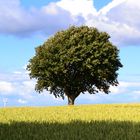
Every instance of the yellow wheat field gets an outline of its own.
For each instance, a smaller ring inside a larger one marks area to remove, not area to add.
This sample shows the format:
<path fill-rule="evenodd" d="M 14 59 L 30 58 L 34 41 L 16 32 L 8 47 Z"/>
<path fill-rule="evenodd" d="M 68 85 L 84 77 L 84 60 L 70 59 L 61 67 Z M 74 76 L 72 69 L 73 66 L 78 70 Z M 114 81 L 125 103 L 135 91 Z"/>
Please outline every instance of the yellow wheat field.
<path fill-rule="evenodd" d="M 107 105 L 83 105 L 71 106 L 49 107 L 32 107 L 10 108 L 0 108 L 0 140 L 16 140 L 20 139 L 20 140 L 24 139 L 25 140 L 29 139 L 38 140 L 57 140 L 61 139 L 67 140 L 71 139 L 72 140 L 90 140 L 95 139 L 93 140 L 99 139 L 104 140 L 115 140 L 113 139 L 120 140 L 135 140 L 140 139 L 140 104 L 113 104 Z"/>

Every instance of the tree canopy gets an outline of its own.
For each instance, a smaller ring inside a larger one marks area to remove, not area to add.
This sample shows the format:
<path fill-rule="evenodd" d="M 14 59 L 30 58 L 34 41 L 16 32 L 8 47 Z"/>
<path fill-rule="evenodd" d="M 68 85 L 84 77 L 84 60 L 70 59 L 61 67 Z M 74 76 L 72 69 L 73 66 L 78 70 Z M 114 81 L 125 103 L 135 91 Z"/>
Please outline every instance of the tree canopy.
<path fill-rule="evenodd" d="M 119 85 L 117 80 L 118 74 L 117 72 L 122 66 L 118 55 L 119 51 L 116 46 L 111 43 L 109 39 L 111 37 L 105 32 L 101 32 L 97 29 L 92 27 L 84 26 L 79 27 L 73 26 L 68 29 L 57 32 L 54 36 L 50 37 L 45 43 L 41 45 L 36 48 L 36 53 L 34 57 L 30 59 L 27 68 L 29 71 L 30 78 L 35 78 L 37 81 L 35 88 L 36 91 L 41 92 L 44 90 L 50 91 L 55 97 L 60 97 L 64 98 L 65 94 L 68 98 L 68 104 L 73 104 L 76 97 L 83 93 L 87 92 L 91 94 L 94 94 L 100 91 L 105 93 L 109 93 L 109 87 Z"/>

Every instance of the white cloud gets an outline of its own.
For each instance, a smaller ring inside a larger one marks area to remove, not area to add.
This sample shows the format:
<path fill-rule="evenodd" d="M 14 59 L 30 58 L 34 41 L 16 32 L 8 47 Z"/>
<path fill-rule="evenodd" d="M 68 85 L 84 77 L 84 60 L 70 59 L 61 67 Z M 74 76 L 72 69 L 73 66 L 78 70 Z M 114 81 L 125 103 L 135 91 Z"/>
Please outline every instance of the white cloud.
<path fill-rule="evenodd" d="M 13 87 L 12 83 L 5 81 L 0 81 L 0 93 L 1 95 L 6 94 L 8 94 L 14 91 L 14 85 Z"/>
<path fill-rule="evenodd" d="M 23 73 L 20 71 L 15 71 L 12 73 L 16 74 L 20 74 L 19 75 Z"/>
<path fill-rule="evenodd" d="M 140 82 L 125 82 L 121 81 L 120 84 L 121 86 L 126 88 L 129 87 L 140 87 Z"/>
<path fill-rule="evenodd" d="M 20 96 L 28 98 L 28 97 L 32 97 L 34 94 L 35 81 L 31 80 L 30 80 L 29 76 L 26 72 L 25 70 L 21 69 L 21 71 L 19 70 L 20 71 L 15 71 L 12 73 L 0 73 L 0 95 L 9 96 Z"/>
<path fill-rule="evenodd" d="M 76 16 L 80 14 L 82 15 L 85 20 L 85 24 L 89 26 L 93 26 L 98 28 L 102 31 L 105 31 L 109 33 L 111 37 L 111 41 L 112 41 L 117 45 L 121 45 L 125 46 L 132 45 L 140 45 L 140 19 L 139 21 L 140 13 L 140 5 L 137 0 L 114 0 L 97 12 L 94 6 L 94 1 L 90 0 L 62 0 L 58 2 L 57 1 L 57 5 L 69 12 L 73 15 Z"/>
<path fill-rule="evenodd" d="M 26 104 L 27 102 L 28 101 L 21 99 L 16 100 L 18 101 L 18 103 L 22 104 Z"/>
<path fill-rule="evenodd" d="M 72 15 L 77 16 L 77 15 L 81 15 L 85 18 L 89 15 L 96 15 L 97 13 L 96 9 L 94 7 L 93 1 L 91 0 L 62 0 L 56 3 L 59 7 L 60 7 L 66 10 L 67 11 L 69 11 Z"/>
<path fill-rule="evenodd" d="M 113 0 L 113 1 L 103 8 L 98 12 L 98 16 L 100 17 L 100 22 L 98 23 L 102 25 L 101 26 L 96 23 L 96 26 L 101 29 L 108 32 L 111 36 L 113 41 L 117 44 L 126 45 L 124 46 L 131 45 L 139 45 L 140 43 L 140 39 L 139 41 L 140 35 L 140 20 L 139 22 L 140 13 L 137 11 L 140 11 L 140 4 L 138 4 L 137 0 Z M 106 21 L 102 20 L 105 19 L 106 19 Z"/>
<path fill-rule="evenodd" d="M 120 81 L 118 86 L 111 86 L 110 88 L 111 94 L 120 94 L 121 97 L 121 94 L 136 93 L 136 91 L 134 90 L 139 89 L 140 85 L 140 82 L 132 82 Z"/>
<path fill-rule="evenodd" d="M 112 0 L 108 5 L 104 6 L 101 10 L 97 11 L 94 5 L 94 0 L 62 0 L 55 2 L 50 3 L 41 7 L 42 8 L 37 8 L 33 7 L 25 10 L 21 4 L 19 0 L 0 0 L 0 34 L 9 34 L 13 35 L 24 36 L 38 34 L 44 34 L 49 35 L 54 34 L 57 30 L 65 29 L 71 25 L 82 25 L 82 24 L 90 26 L 94 26 L 100 29 L 100 30 L 108 32 L 111 36 L 111 40 L 114 44 L 127 46 L 130 45 L 140 45 L 140 19 L 139 21 L 140 13 L 140 3 L 136 0 Z"/>
<path fill-rule="evenodd" d="M 140 90 L 137 90 L 133 92 L 135 94 L 139 94 L 140 96 Z"/>
<path fill-rule="evenodd" d="M 116 94 L 120 93 L 120 91 L 119 87 L 117 87 L 111 86 L 110 88 L 110 92 L 114 94 Z"/>
<path fill-rule="evenodd" d="M 45 33 L 48 35 L 49 35 L 61 29 L 65 29 L 65 28 L 69 27 L 70 24 L 79 24 L 84 21 L 81 19 L 83 18 L 78 18 L 75 20 L 74 20 L 69 12 L 56 5 L 55 3 L 51 3 L 38 9 L 34 8 L 28 9 L 25 10 L 20 4 L 20 1 L 18 0 L 0 0 L 1 4 L 0 2 L 0 33 L 7 34 L 17 35 L 22 36 L 28 35 L 36 33 Z"/>
<path fill-rule="evenodd" d="M 21 90 L 22 95 L 26 95 L 25 96 L 28 94 L 32 94 L 34 91 L 35 85 L 35 81 L 29 80 L 28 81 L 24 81 L 21 83 L 21 87 L 19 84 L 19 86 Z"/>
<path fill-rule="evenodd" d="M 99 14 L 101 14 L 105 15 L 113 8 L 120 5 L 122 3 L 126 2 L 128 0 L 114 0 L 112 1 L 107 5 L 102 8 L 99 12 Z"/>
<path fill-rule="evenodd" d="M 117 4 L 112 7 L 112 9 L 111 7 L 107 13 L 106 11 L 106 16 L 112 20 L 116 22 L 122 23 L 123 24 L 127 24 L 128 26 L 135 27 L 135 28 L 140 25 L 140 20 L 139 22 L 138 18 L 140 15 L 140 13 L 138 12 L 140 9 L 140 4 L 136 1 L 138 0 L 122 0 L 120 4 Z M 119 0 L 114 0 L 114 1 L 110 3 L 112 4 L 113 2 L 117 2 Z M 101 10 L 104 11 L 104 9 Z"/>
<path fill-rule="evenodd" d="M 47 6 L 45 6 L 42 8 L 42 12 L 43 12 L 50 15 L 55 15 L 59 14 L 59 12 L 56 5 L 57 4 L 51 3 Z"/>

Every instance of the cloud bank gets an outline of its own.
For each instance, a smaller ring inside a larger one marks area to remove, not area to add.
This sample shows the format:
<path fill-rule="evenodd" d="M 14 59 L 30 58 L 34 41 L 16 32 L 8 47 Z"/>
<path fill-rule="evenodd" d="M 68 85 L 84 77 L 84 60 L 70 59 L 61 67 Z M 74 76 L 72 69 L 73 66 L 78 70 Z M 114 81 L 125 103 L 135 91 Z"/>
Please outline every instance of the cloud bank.
<path fill-rule="evenodd" d="M 139 19 L 140 15 L 139 10 L 140 12 L 140 5 L 137 0 L 113 0 L 113 1 L 99 11 L 99 17 L 103 17 L 101 19 L 103 20 L 105 17 L 106 21 L 103 23 L 102 21 L 102 27 L 110 33 L 113 39 L 113 41 L 119 44 L 119 42 L 124 45 L 140 45 L 140 39 L 139 41 L 140 35 L 140 23 Z"/>
<path fill-rule="evenodd" d="M 139 21 L 140 13 L 140 4 L 135 0 L 114 0 L 104 7 L 98 11 L 96 9 L 94 5 L 94 0 L 61 0 L 57 2 L 53 2 L 43 6 L 39 8 L 32 7 L 27 9 L 26 10 L 22 4 L 21 6 L 20 0 L 0 0 L 0 34 L 5 34 L 19 36 L 26 36 L 38 34 L 42 34 L 46 36 L 53 34 L 59 30 L 68 28 L 71 25 L 84 25 L 93 26 L 98 28 L 102 31 L 108 32 L 111 36 L 111 40 L 117 45 L 123 46 L 136 45 L 140 45 L 140 19 Z"/>
<path fill-rule="evenodd" d="M 37 33 L 45 34 L 49 35 L 59 30 L 67 28 L 71 25 L 76 24 L 76 25 L 80 24 L 84 22 L 84 18 L 80 16 L 75 18 L 70 15 L 72 14 L 60 7 L 55 3 L 51 3 L 38 9 L 34 8 L 26 9 L 20 4 L 20 0 L 0 0 L 0 33 L 3 34 L 7 34 L 19 36 L 28 36 Z"/>
<path fill-rule="evenodd" d="M 3 106 L 3 100 L 6 99 L 7 101 L 7 106 L 31 106 L 48 105 L 58 105 L 65 104 L 65 101 L 61 100 L 63 99 L 58 99 L 54 98 L 54 96 L 50 94 L 49 95 L 47 91 L 45 91 L 41 94 L 36 93 L 35 90 L 35 83 L 37 83 L 33 80 L 30 80 L 30 79 L 27 72 L 23 69 L 20 70 L 22 71 L 16 71 L 12 73 L 1 73 L 0 76 L 0 106 Z"/>

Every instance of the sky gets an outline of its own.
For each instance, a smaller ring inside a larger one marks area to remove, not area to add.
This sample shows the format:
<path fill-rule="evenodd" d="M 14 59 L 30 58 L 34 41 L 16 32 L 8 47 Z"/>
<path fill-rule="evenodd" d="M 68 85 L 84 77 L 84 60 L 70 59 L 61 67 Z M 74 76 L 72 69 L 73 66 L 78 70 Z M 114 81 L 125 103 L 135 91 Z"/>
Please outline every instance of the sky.
<path fill-rule="evenodd" d="M 78 26 L 82 25 L 86 25 L 90 27 L 95 27 L 102 31 L 108 32 L 111 37 L 110 41 L 120 49 L 119 56 L 123 66 L 118 72 L 119 74 L 118 79 L 119 83 L 119 87 L 110 87 L 110 94 L 99 93 L 95 95 L 86 94 L 82 94 L 77 98 L 75 102 L 77 105 L 82 104 L 101 104 L 124 103 L 136 103 L 140 102 L 140 54 L 139 56 L 140 48 L 140 3 L 136 0 L 0 0 L 0 107 L 3 107 L 5 102 L 7 106 L 52 106 L 67 105 L 67 97 L 65 100 L 57 99 L 52 95 L 45 91 L 41 95 L 34 91 L 35 80 L 31 80 L 28 75 L 28 71 L 26 71 L 26 67 L 30 58 L 34 56 L 36 47 L 40 45 L 59 30 L 66 29 L 72 25 Z"/>

